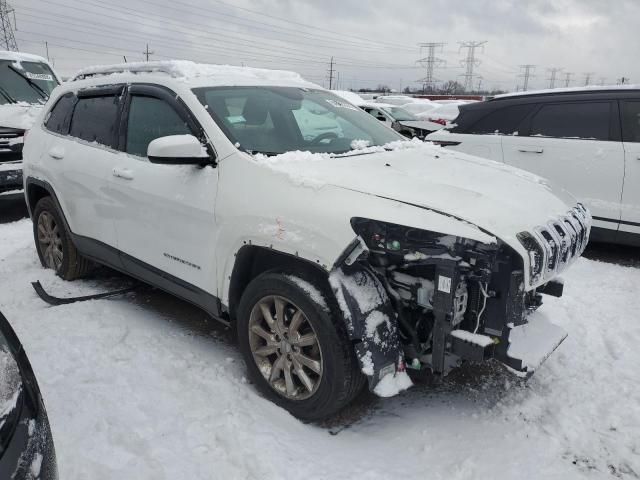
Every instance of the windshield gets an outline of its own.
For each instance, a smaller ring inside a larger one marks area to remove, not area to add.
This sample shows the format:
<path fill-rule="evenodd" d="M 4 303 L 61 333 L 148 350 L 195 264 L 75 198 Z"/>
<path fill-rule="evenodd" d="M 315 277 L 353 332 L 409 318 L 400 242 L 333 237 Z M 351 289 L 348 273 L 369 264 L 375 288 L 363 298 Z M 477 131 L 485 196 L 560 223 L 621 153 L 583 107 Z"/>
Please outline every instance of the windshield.
<path fill-rule="evenodd" d="M 418 120 L 418 118 L 414 115 L 403 108 L 399 107 L 384 107 L 384 110 L 392 116 L 395 120 L 399 121 Z"/>
<path fill-rule="evenodd" d="M 53 89 L 59 84 L 51 70 L 46 64 L 38 62 L 27 62 L 25 61 L 17 62 L 10 60 L 0 60 L 0 104 L 24 102 L 32 104 L 44 103 Z"/>
<path fill-rule="evenodd" d="M 357 145 L 380 146 L 403 138 L 371 116 L 337 96 L 325 91 L 288 87 L 205 87 L 194 89 L 194 93 L 229 139 L 238 147 L 253 153 L 278 154 L 296 150 L 331 153 L 343 153 L 352 149 L 352 143 L 358 139 Z"/>

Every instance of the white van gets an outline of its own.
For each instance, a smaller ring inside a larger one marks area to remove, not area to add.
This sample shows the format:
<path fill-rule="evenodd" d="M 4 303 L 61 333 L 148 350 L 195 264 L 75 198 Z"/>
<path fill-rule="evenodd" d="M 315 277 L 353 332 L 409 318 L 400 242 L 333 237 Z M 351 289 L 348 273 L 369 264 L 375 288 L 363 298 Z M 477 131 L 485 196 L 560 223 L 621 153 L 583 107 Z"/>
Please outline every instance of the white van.
<path fill-rule="evenodd" d="M 52 91 L 61 82 L 45 58 L 34 55 L 7 51 L 0 51 L 0 201 L 5 199 L 22 197 L 22 153 L 23 141 L 25 133 L 32 125 Z"/>

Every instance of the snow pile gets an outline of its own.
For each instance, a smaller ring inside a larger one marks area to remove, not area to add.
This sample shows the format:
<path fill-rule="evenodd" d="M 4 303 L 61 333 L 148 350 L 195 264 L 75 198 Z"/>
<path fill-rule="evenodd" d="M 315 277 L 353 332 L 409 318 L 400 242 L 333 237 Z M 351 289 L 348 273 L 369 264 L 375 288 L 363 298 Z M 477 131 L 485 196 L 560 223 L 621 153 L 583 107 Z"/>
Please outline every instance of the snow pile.
<path fill-rule="evenodd" d="M 338 96 L 356 106 L 363 105 L 365 102 L 363 98 L 355 92 L 340 90 L 331 90 L 332 93 Z"/>
<path fill-rule="evenodd" d="M 566 282 L 563 298 L 546 297 L 540 312 L 569 332 L 568 337 L 526 384 L 496 366 L 468 366 L 446 378 L 441 386 L 417 379 L 412 389 L 390 399 L 366 396 L 343 414 L 336 428 L 303 424 L 264 398 L 244 379 L 245 369 L 236 346 L 203 312 L 160 292 L 141 292 L 121 298 L 50 307 L 39 299 L 28 282 L 39 279 L 56 294 L 74 295 L 106 290 L 96 279 L 65 282 L 41 268 L 33 247 L 31 221 L 0 225 L 0 307 L 15 329 L 29 357 L 39 383 L 51 422 L 61 480 L 170 479 L 208 480 L 214 478 L 276 480 L 389 479 L 420 480 L 426 478 L 460 480 L 491 478 L 509 479 L 637 479 L 640 471 L 640 384 L 638 380 L 640 325 L 638 321 L 640 270 L 581 259 L 564 274 Z"/>
<path fill-rule="evenodd" d="M 392 397 L 409 388 L 413 385 L 413 383 L 405 371 L 399 371 L 394 373 L 390 373 L 384 376 L 379 382 L 374 389 L 374 393 L 381 397 Z"/>

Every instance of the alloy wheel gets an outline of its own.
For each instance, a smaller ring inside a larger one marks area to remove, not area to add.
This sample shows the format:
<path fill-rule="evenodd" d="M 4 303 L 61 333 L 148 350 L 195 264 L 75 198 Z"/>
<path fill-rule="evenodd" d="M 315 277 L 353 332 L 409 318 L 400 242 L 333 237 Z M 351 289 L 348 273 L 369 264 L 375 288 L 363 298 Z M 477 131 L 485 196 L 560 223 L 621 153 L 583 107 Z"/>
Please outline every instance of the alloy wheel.
<path fill-rule="evenodd" d="M 276 392 L 290 400 L 302 400 L 310 397 L 315 393 L 321 381 L 323 370 L 322 354 L 316 333 L 304 312 L 290 300 L 281 296 L 272 295 L 263 298 L 255 304 L 251 312 L 249 322 L 249 345 L 255 362 L 263 376 Z"/>

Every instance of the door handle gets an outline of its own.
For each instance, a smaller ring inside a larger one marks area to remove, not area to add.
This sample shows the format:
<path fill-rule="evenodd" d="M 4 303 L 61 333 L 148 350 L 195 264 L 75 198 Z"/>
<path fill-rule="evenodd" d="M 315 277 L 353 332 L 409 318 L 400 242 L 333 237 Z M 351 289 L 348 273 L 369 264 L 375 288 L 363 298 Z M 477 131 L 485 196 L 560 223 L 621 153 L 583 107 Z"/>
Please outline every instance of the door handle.
<path fill-rule="evenodd" d="M 520 148 L 518 151 L 522 153 L 530 153 L 541 154 L 543 153 L 543 149 L 541 148 Z"/>
<path fill-rule="evenodd" d="M 132 180 L 134 177 L 133 172 L 130 170 L 125 168 L 121 168 L 115 167 L 117 168 L 113 168 L 112 173 L 114 177 L 121 178 L 127 180 Z"/>
<path fill-rule="evenodd" d="M 62 147 L 56 146 L 57 147 L 52 147 L 48 152 L 50 157 L 57 160 L 60 160 L 64 158 L 64 150 Z"/>

